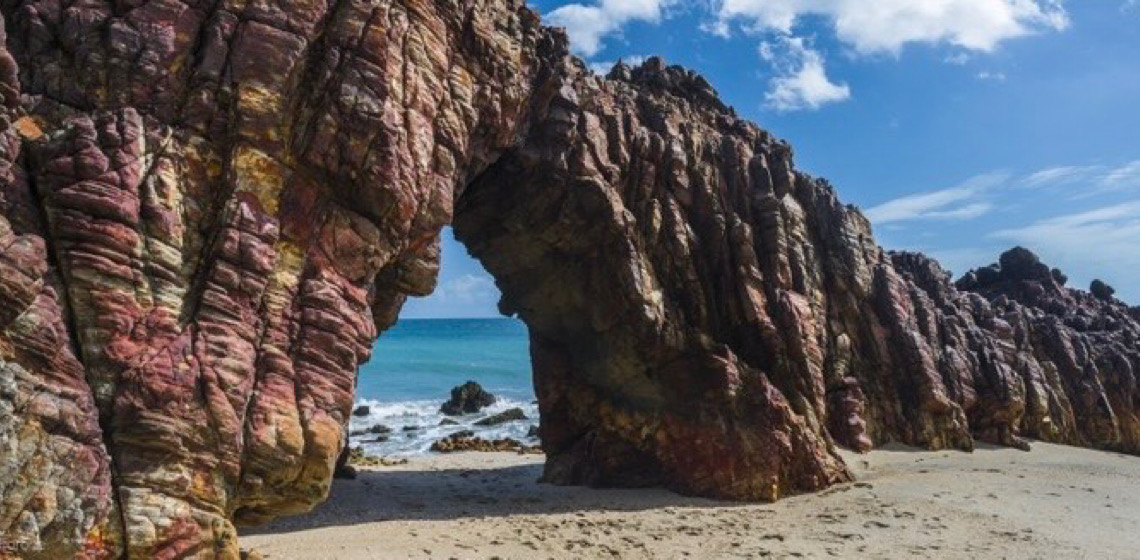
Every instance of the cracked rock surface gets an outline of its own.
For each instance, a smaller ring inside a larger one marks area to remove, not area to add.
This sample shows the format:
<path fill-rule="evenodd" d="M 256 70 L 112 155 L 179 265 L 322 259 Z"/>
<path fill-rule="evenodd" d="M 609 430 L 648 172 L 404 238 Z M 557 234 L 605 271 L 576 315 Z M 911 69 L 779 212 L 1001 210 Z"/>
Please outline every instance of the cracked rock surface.
<path fill-rule="evenodd" d="M 0 68 L 0 540 L 20 544 L 23 558 L 237 558 L 236 526 L 307 510 L 326 496 L 351 412 L 356 369 L 408 296 L 431 293 L 439 267 L 439 229 L 448 224 L 498 281 L 504 311 L 520 315 L 529 328 L 548 482 L 569 484 L 660 485 L 701 496 L 770 500 L 849 479 L 836 444 L 864 450 L 891 440 L 931 448 L 970 449 L 976 440 L 1024 447 L 1026 437 L 1140 454 L 1140 327 L 1136 309 L 1073 289 L 1028 251 L 1015 250 L 954 284 L 935 262 L 918 254 L 889 254 L 875 245 L 868 221 L 825 183 L 795 170 L 790 147 L 732 113 L 702 77 L 654 59 L 597 77 L 567 53 L 566 38 L 514 0 L 344 0 L 299 2 L 158 0 L 65 2 L 31 0 L 0 3 L 5 28 Z"/>

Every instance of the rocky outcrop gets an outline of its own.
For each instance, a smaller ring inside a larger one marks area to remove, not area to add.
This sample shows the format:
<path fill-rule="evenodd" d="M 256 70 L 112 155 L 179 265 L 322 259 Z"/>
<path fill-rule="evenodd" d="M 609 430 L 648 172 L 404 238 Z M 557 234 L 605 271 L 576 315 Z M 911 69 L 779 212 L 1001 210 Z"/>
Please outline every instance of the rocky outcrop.
<path fill-rule="evenodd" d="M 1041 263 L 1036 256 L 1022 247 L 1003 253 L 1000 263 L 965 274 L 956 284 L 966 292 L 952 296 L 954 309 L 981 327 L 985 335 L 999 341 L 1003 359 L 997 365 L 1009 368 L 1010 380 L 986 391 L 988 395 L 1002 390 L 1011 395 L 1016 415 L 1001 418 L 1012 437 L 1000 437 L 997 442 L 1008 443 L 1018 435 L 1049 441 L 1140 454 L 1140 391 L 1136 382 L 1140 371 L 1140 322 L 1125 304 L 1112 298 L 1063 287 L 1063 275 Z"/>
<path fill-rule="evenodd" d="M 1105 301 L 1111 301 L 1115 293 L 1115 289 L 1099 279 L 1094 279 L 1090 285 L 1090 292 L 1093 296 Z"/>
<path fill-rule="evenodd" d="M 495 426 L 514 421 L 525 420 L 528 418 L 521 408 L 512 408 L 502 412 L 488 416 L 475 422 L 474 426 Z"/>
<path fill-rule="evenodd" d="M 887 254 L 875 245 L 868 222 L 825 182 L 795 171 L 790 147 L 734 114 L 703 78 L 655 59 L 597 77 L 567 53 L 565 38 L 516 0 L 343 0 L 330 3 L 23 1 L 1 5 L 8 35 L 0 52 L 0 414 L 0 541 L 21 544 L 23 557 L 237 558 L 235 525 L 306 510 L 324 498 L 345 443 L 357 366 L 369 357 L 372 340 L 393 322 L 406 296 L 431 293 L 438 268 L 440 227 L 448 223 L 495 277 L 504 294 L 501 307 L 528 323 L 548 482 L 663 486 L 706 496 L 761 500 L 818 489 L 849 477 L 834 444 L 864 449 L 893 440 L 931 448 L 971 448 L 975 439 L 1022 446 L 1025 437 L 1137 452 L 1137 316 L 1117 301 L 1063 288 L 1054 273 L 1019 251 L 954 286 L 935 262 L 913 254 Z"/>
<path fill-rule="evenodd" d="M 486 407 L 493 405 L 496 401 L 495 396 L 484 390 L 477 382 L 469 381 L 462 385 L 455 387 L 451 391 L 450 398 L 441 405 L 440 412 L 447 415 L 458 415 L 477 412 Z"/>
<path fill-rule="evenodd" d="M 504 438 L 489 440 L 466 434 L 457 434 L 441 439 L 433 443 L 430 450 L 439 453 L 448 453 L 472 451 L 477 452 L 516 452 L 520 454 L 539 454 L 543 452 L 540 447 L 526 445 L 512 438 Z"/>

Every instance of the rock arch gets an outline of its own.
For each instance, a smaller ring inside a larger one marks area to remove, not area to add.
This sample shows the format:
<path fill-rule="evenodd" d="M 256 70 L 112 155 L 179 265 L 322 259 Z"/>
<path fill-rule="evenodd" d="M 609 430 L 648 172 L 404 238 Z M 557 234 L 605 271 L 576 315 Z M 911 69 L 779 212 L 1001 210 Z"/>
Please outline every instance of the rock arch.
<path fill-rule="evenodd" d="M 338 0 L 334 2 L 20 1 L 3 3 L 7 47 L 0 56 L 0 410 L 0 532 L 5 542 L 27 542 L 27 557 L 235 557 L 235 526 L 305 510 L 325 497 L 351 405 L 355 370 L 379 332 L 392 324 L 406 295 L 431 292 L 438 267 L 438 231 L 447 223 L 498 280 L 506 307 L 529 326 L 550 482 L 665 486 L 708 496 L 766 500 L 847 480 L 835 443 L 862 449 L 887 441 L 969 449 L 975 438 L 1020 446 L 1022 436 L 1136 452 L 1140 448 L 1138 324 L 1124 305 L 1062 288 L 1044 265 L 1020 255 L 952 285 L 937 264 L 919 255 L 885 253 L 874 244 L 868 222 L 825 183 L 793 170 L 791 148 L 733 114 L 700 76 L 654 61 L 597 78 L 567 53 L 565 37 L 514 0 Z"/>

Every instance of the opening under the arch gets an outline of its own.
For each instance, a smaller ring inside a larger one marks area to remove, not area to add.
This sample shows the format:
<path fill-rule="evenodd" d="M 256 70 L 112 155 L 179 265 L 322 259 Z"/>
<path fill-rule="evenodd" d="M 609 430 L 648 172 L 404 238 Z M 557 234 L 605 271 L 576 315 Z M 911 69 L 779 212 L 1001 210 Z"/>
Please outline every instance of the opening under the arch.
<path fill-rule="evenodd" d="M 350 421 L 350 446 L 360 448 L 367 456 L 396 458 L 430 453 L 434 444 L 451 436 L 468 434 L 490 441 L 509 438 L 529 446 L 537 445 L 538 410 L 532 381 L 527 329 L 523 321 L 500 314 L 497 307 L 501 295 L 490 275 L 456 241 L 449 227 L 442 232 L 441 266 L 437 290 L 428 297 L 408 299 L 395 326 L 385 331 L 375 343 L 371 360 L 359 368 L 354 413 Z M 474 412 L 449 415 L 441 410 L 453 388 L 472 380 L 495 397 L 493 403 Z"/>

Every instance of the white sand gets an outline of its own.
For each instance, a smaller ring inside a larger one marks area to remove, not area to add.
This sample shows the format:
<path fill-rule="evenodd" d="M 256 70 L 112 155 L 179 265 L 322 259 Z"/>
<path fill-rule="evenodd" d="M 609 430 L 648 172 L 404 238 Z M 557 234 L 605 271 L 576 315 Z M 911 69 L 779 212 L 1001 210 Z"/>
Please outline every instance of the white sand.
<path fill-rule="evenodd" d="M 973 453 L 916 451 L 897 447 L 861 455 L 845 455 L 860 481 L 817 494 L 794 497 L 772 504 L 737 504 L 682 497 L 664 490 L 604 490 L 536 484 L 543 457 L 478 453 L 428 457 L 403 466 L 364 471 L 355 481 L 336 481 L 330 499 L 310 514 L 245 531 L 242 543 L 271 559 L 502 558 L 829 558 L 1140 558 L 1140 458 L 1039 443 L 1029 452 L 988 448 Z"/>

